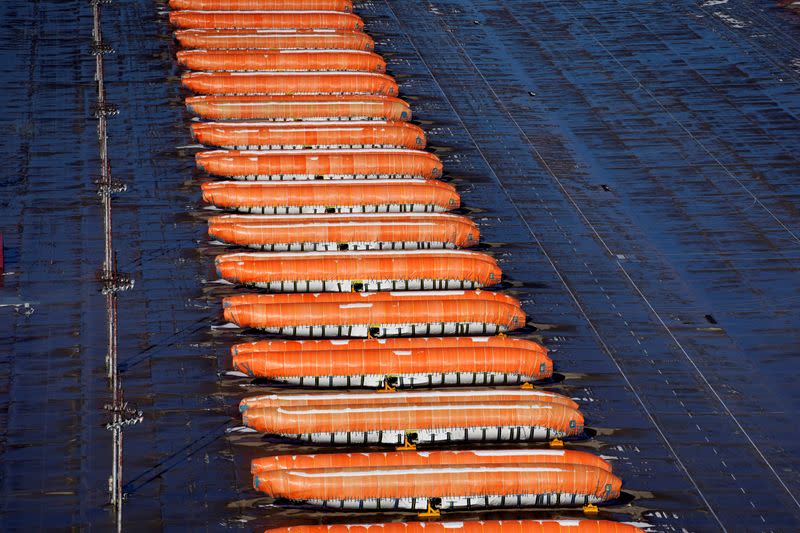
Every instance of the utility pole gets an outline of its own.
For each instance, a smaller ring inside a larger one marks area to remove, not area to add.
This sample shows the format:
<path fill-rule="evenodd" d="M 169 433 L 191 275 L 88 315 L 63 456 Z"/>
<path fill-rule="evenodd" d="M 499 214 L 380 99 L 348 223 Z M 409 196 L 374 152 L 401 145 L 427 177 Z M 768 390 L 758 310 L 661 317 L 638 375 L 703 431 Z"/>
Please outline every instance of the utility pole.
<path fill-rule="evenodd" d="M 109 482 L 110 501 L 115 513 L 116 531 L 122 531 L 122 510 L 124 498 L 123 479 L 123 427 L 137 423 L 142 420 L 142 412 L 130 407 L 124 402 L 118 363 L 118 293 L 133 288 L 133 278 L 117 271 L 116 256 L 113 247 L 113 194 L 126 191 L 126 186 L 113 180 L 108 152 L 108 118 L 118 114 L 118 110 L 106 100 L 104 72 L 104 55 L 115 53 L 113 49 L 103 41 L 102 28 L 101 5 L 110 4 L 112 0 L 91 0 L 93 17 L 92 54 L 95 58 L 97 98 L 94 115 L 97 120 L 97 128 L 100 162 L 100 175 L 96 183 L 103 213 L 104 255 L 102 266 L 98 276 L 106 302 L 107 348 L 105 360 L 112 402 L 104 407 L 110 414 L 110 422 L 105 426 L 112 432 L 112 467 Z"/>

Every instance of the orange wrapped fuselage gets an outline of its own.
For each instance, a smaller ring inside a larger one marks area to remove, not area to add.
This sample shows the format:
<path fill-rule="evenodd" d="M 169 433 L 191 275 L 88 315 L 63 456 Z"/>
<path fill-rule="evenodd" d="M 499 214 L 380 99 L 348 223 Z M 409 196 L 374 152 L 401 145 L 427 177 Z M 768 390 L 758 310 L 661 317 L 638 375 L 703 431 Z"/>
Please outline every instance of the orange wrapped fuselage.
<path fill-rule="evenodd" d="M 344 406 L 353 407 L 379 404 L 386 406 L 405 405 L 516 402 L 552 403 L 578 410 L 578 404 L 570 398 L 557 393 L 535 389 L 509 388 L 480 388 L 478 389 L 461 389 L 393 392 L 389 391 L 334 392 L 322 393 L 276 393 L 246 397 L 239 404 L 240 412 L 255 408 L 290 407 L 311 407 Z"/>
<path fill-rule="evenodd" d="M 373 252 L 235 253 L 216 256 L 215 263 L 218 275 L 228 281 L 278 292 L 336 292 L 400 290 L 474 289 L 499 284 L 502 272 L 494 259 L 486 254 L 459 250 L 425 250 L 420 251 L 386 252 Z"/>
<path fill-rule="evenodd" d="M 194 93 L 210 95 L 376 95 L 397 96 L 398 86 L 394 79 L 386 74 L 359 72 L 191 72 L 183 75 L 182 84 Z"/>
<path fill-rule="evenodd" d="M 301 340 L 275 339 L 236 344 L 231 347 L 232 356 L 258 353 L 291 354 L 303 355 L 317 352 L 350 351 L 366 352 L 385 351 L 397 351 L 401 355 L 419 357 L 430 351 L 452 349 L 467 352 L 477 348 L 498 349 L 515 349 L 535 353 L 548 354 L 546 346 L 530 340 L 507 336 L 492 336 L 490 337 L 427 337 L 380 339 Z"/>
<path fill-rule="evenodd" d="M 407 441 L 422 444 L 441 442 L 520 441 L 545 441 L 579 435 L 583 430 L 583 417 L 578 410 L 553 403 L 507 402 L 479 403 L 409 403 L 401 405 L 390 405 L 377 402 L 370 405 L 339 405 L 302 407 L 253 407 L 242 412 L 243 424 L 260 432 L 319 443 L 360 443 L 401 445 Z"/>
<path fill-rule="evenodd" d="M 359 150 L 332 149 L 328 150 L 267 150 L 261 151 L 217 150 L 196 153 L 196 163 L 199 168 L 213 175 L 239 179 L 274 180 L 354 179 L 406 178 L 436 179 L 442 176 L 442 164 L 438 157 L 426 151 L 402 149 L 363 149 Z"/>
<path fill-rule="evenodd" d="M 384 120 L 407 121 L 411 119 L 411 110 L 406 102 L 397 98 L 377 95 L 351 95 L 255 96 L 192 96 L 185 100 L 188 111 L 208 119 L 223 119 L 227 120 L 258 119 L 279 121 L 372 120 Z"/>
<path fill-rule="evenodd" d="M 230 149 L 314 149 L 359 148 L 396 148 L 421 149 L 425 147 L 426 138 L 422 129 L 412 123 L 396 121 L 349 121 L 345 123 L 326 121 L 322 122 L 286 122 L 282 123 L 270 122 L 198 122 L 191 125 L 193 137 L 202 144 Z"/>
<path fill-rule="evenodd" d="M 645 533 L 644 530 L 632 525 L 605 520 L 495 520 L 456 522 L 402 522 L 371 524 L 348 524 L 297 526 L 273 529 L 269 530 L 265 533 L 453 533 L 457 531 L 461 533 Z"/>
<path fill-rule="evenodd" d="M 573 464 L 590 466 L 611 472 L 612 468 L 608 462 L 594 454 L 575 450 L 537 449 L 480 449 L 470 450 L 401 451 L 362 453 L 325 453 L 305 455 L 279 455 L 256 458 L 251 461 L 251 474 L 275 470 L 338 468 L 375 468 L 402 466 L 469 465 L 481 464 L 485 465 L 514 463 L 519 464 L 547 463 L 552 464 Z"/>
<path fill-rule="evenodd" d="M 464 508 L 502 506 L 534 506 L 539 507 L 572 506 L 601 503 L 619 497 L 622 480 L 606 470 L 589 466 L 570 464 L 521 464 L 510 463 L 493 465 L 422 466 L 385 467 L 380 469 L 354 468 L 291 470 L 274 470 L 254 475 L 254 487 L 270 496 L 328 506 L 340 505 L 344 508 L 376 508 L 381 500 L 388 500 L 398 507 L 424 510 L 429 499 L 439 499 L 442 510 L 454 510 Z"/>
<path fill-rule="evenodd" d="M 524 326 L 525 314 L 517 301 L 500 293 L 481 291 L 410 291 L 406 292 L 342 293 L 249 294 L 225 298 L 223 302 L 225 319 L 241 327 L 248 327 L 291 336 L 320 337 L 369 337 L 432 335 L 473 335 L 496 334 Z"/>
<path fill-rule="evenodd" d="M 265 181 L 255 182 L 227 181 L 207 182 L 202 184 L 203 198 L 206 202 L 221 208 L 250 213 L 277 214 L 367 213 L 442 212 L 458 208 L 460 204 L 460 197 L 452 186 L 441 181 L 416 179 L 410 180 L 387 180 L 281 181 Z"/>
<path fill-rule="evenodd" d="M 177 28 L 186 29 L 307 29 L 361 30 L 364 26 L 362 19 L 355 14 L 332 11 L 218 11 L 193 10 L 170 11 L 169 17 L 170 23 Z"/>
<path fill-rule="evenodd" d="M 178 63 L 187 68 L 199 71 L 225 71 L 238 72 L 327 71 L 376 72 L 381 73 L 386 71 L 386 63 L 379 55 L 365 51 L 325 50 L 311 51 L 289 50 L 272 51 L 194 50 L 185 50 L 177 52 Z"/>
<path fill-rule="evenodd" d="M 462 248 L 475 246 L 479 239 L 479 231 L 475 223 L 465 216 L 437 214 L 367 215 L 261 216 L 226 215 L 209 218 L 209 236 L 226 243 L 271 251 L 397 250 L 404 249 Z"/>
<path fill-rule="evenodd" d="M 270 11 L 315 10 L 351 12 L 353 8 L 351 0 L 169 0 L 169 8 L 176 10 L 199 10 L 206 11 L 223 10 L 227 11 L 256 10 Z"/>
<path fill-rule="evenodd" d="M 429 387 L 441 385 L 517 384 L 552 377 L 553 363 L 544 347 L 531 341 L 506 337 L 423 337 L 419 338 L 329 340 L 308 341 L 276 340 L 234 345 L 231 349 L 233 368 L 248 375 L 304 386 L 323 387 L 362 387 L 377 388 L 388 384 L 400 388 Z"/>
<path fill-rule="evenodd" d="M 287 29 L 280 30 L 260 29 L 189 29 L 185 30 L 177 30 L 174 35 L 179 44 L 186 49 L 231 50 L 303 50 L 326 49 L 357 50 L 372 51 L 375 43 L 371 37 L 360 31 L 319 29 L 307 29 L 303 30 Z"/>

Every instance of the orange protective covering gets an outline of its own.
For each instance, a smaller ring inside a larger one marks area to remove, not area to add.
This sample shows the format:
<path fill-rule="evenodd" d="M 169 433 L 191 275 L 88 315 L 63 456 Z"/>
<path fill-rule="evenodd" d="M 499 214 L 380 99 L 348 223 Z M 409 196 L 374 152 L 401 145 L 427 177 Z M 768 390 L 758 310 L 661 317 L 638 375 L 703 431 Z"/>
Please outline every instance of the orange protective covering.
<path fill-rule="evenodd" d="M 386 72 L 386 63 L 381 56 L 367 51 L 349 51 L 332 49 L 311 51 L 295 50 L 261 51 L 205 50 L 185 50 L 176 52 L 178 63 L 189 69 L 207 71 L 249 71 L 253 72 L 296 71 L 342 71 L 365 72 Z"/>
<path fill-rule="evenodd" d="M 520 350 L 532 354 L 547 355 L 548 351 L 546 347 L 534 341 L 507 336 L 490 336 L 488 337 L 432 337 L 377 339 L 298 340 L 266 340 L 236 344 L 231 347 L 231 353 L 234 357 L 265 353 L 272 354 L 301 356 L 317 352 L 324 353 L 338 351 L 346 352 L 373 353 L 384 351 L 399 351 L 401 355 L 416 357 L 422 356 L 431 351 L 451 349 L 467 354 L 473 350 L 479 349 L 502 350 Z"/>
<path fill-rule="evenodd" d="M 193 137 L 202 144 L 230 148 L 307 148 L 377 147 L 410 148 L 422 149 L 426 146 L 426 136 L 421 128 L 408 122 L 392 121 L 349 121 L 345 122 L 322 121 L 318 122 L 249 122 L 245 123 L 215 122 L 196 122 L 191 125 Z"/>
<path fill-rule="evenodd" d="M 316 294 L 302 293 L 263 295 L 250 294 L 225 298 L 223 302 L 225 319 L 240 326 L 274 330 L 289 334 L 332 336 L 335 331 L 340 336 L 367 336 L 371 328 L 376 328 L 381 336 L 406 336 L 412 334 L 412 328 L 428 331 L 433 327 L 445 333 L 459 333 L 462 325 L 472 324 L 489 331 L 508 331 L 524 326 L 525 314 L 517 302 L 497 297 L 498 293 L 479 291 L 410 291 L 406 292 L 366 293 L 324 293 Z M 315 328 L 306 332 L 304 328 Z"/>
<path fill-rule="evenodd" d="M 572 494 L 589 496 L 590 501 L 601 502 L 619 497 L 622 483 L 620 479 L 609 471 L 589 466 L 572 464 L 508 464 L 492 465 L 416 466 L 384 467 L 379 470 L 368 468 L 343 468 L 292 470 L 273 470 L 254 475 L 254 488 L 272 497 L 279 497 L 297 501 L 311 501 L 420 498 L 424 499 L 495 496 L 511 496 L 507 505 L 515 505 L 515 495 Z"/>
<path fill-rule="evenodd" d="M 309 434 L 360 433 L 379 431 L 422 431 L 456 430 L 462 428 L 537 427 L 550 429 L 551 437 L 575 436 L 583 432 L 584 416 L 576 409 L 552 403 L 513 402 L 424 404 L 420 403 L 408 403 L 401 405 L 389 405 L 376 402 L 370 405 L 349 406 L 345 405 L 290 407 L 253 408 L 243 411 L 242 416 L 244 425 L 263 433 L 288 436 Z"/>
<path fill-rule="evenodd" d="M 355 14 L 332 11 L 207 11 L 183 10 L 170 12 L 169 17 L 170 23 L 179 28 L 189 29 L 193 28 L 216 29 L 307 29 L 314 29 L 361 30 L 364 26 L 362 19 Z"/>
<path fill-rule="evenodd" d="M 238 294 L 224 298 L 222 303 L 225 308 L 242 305 L 265 304 L 322 303 L 366 303 L 402 301 L 430 301 L 434 299 L 440 302 L 459 302 L 463 301 L 484 302 L 490 302 L 520 308 L 520 302 L 515 298 L 505 293 L 479 290 L 469 291 L 424 291 L 347 293 L 343 294 L 329 293 L 277 294 L 252 293 Z"/>
<path fill-rule="evenodd" d="M 511 388 L 481 388 L 477 389 L 460 389 L 394 392 L 382 391 L 333 392 L 297 393 L 276 393 L 246 397 L 239 404 L 240 412 L 256 408 L 287 407 L 305 407 L 346 406 L 350 407 L 380 405 L 390 406 L 399 405 L 487 403 L 504 402 L 521 402 L 552 403 L 578 410 L 578 404 L 570 398 L 557 393 L 535 389 Z"/>
<path fill-rule="evenodd" d="M 313 501 L 419 498 L 446 498 L 496 496 L 511 496 L 507 505 L 516 505 L 514 495 L 572 494 L 590 496 L 590 501 L 603 502 L 619 497 L 622 481 L 609 471 L 589 466 L 570 464 L 509 464 L 492 465 L 418 466 L 384 467 L 379 470 L 368 468 L 340 468 L 297 470 L 273 470 L 254 475 L 254 488 L 272 497 L 279 497 L 297 501 Z"/>
<path fill-rule="evenodd" d="M 449 374 L 462 374 L 461 384 L 469 383 L 468 374 L 483 374 L 486 383 L 491 383 L 492 377 L 487 374 L 520 376 L 517 381 L 546 379 L 552 376 L 553 368 L 552 360 L 544 354 L 509 348 L 502 349 L 476 348 L 464 354 L 458 348 L 445 348 L 438 350 L 428 350 L 419 355 L 409 356 L 394 350 L 351 351 L 347 350 L 315 351 L 304 353 L 288 353 L 256 352 L 233 356 L 233 366 L 237 370 L 251 376 L 286 381 L 299 382 L 317 387 L 326 386 L 324 381 L 314 383 L 313 378 L 344 376 L 353 378 L 349 386 L 361 386 L 356 378 L 360 376 L 375 376 L 381 378 L 371 380 L 373 388 L 392 377 L 433 375 L 446 384 L 459 384 L 457 379 L 446 380 Z M 423 378 L 416 382 L 424 382 Z"/>
<path fill-rule="evenodd" d="M 518 376 L 517 381 L 546 379 L 552 376 L 553 364 L 544 347 L 534 342 L 506 337 L 433 337 L 427 338 L 365 339 L 309 341 L 276 340 L 234 345 L 231 350 L 234 369 L 251 376 L 310 384 L 316 387 L 325 386 L 327 382 L 318 378 L 333 377 L 345 377 L 353 379 L 340 380 L 351 386 L 361 383 L 357 378 L 362 376 L 374 378 L 365 381 L 364 386 L 377 387 L 391 377 L 401 385 L 400 376 L 418 376 L 417 383 L 424 382 L 425 375 L 453 384 L 467 383 L 474 378 L 468 374 L 477 374 L 488 384 L 494 378 L 489 374 L 502 375 Z M 461 379 L 447 379 L 452 374 L 463 375 Z"/>
<path fill-rule="evenodd" d="M 373 249 L 469 247 L 478 244 L 479 231 L 475 223 L 465 216 L 436 214 L 373 215 L 338 215 L 286 216 L 226 215 L 209 218 L 209 236 L 227 243 L 278 251 L 286 250 L 337 249 Z"/>
<path fill-rule="evenodd" d="M 403 522 L 372 524 L 350 524 L 295 526 L 267 530 L 265 533 L 646 533 L 641 529 L 632 525 L 603 520 L 489 520 L 485 521 L 449 522 Z"/>
<path fill-rule="evenodd" d="M 324 49 L 360 50 L 374 50 L 374 40 L 368 35 L 359 31 L 318 29 L 297 30 L 293 29 L 277 30 L 262 29 L 248 30 L 189 29 L 175 31 L 174 36 L 183 48 L 210 49 L 232 49 L 245 50 L 258 49 L 273 50 L 290 49 L 301 50 Z"/>
<path fill-rule="evenodd" d="M 316 10 L 351 12 L 353 7 L 351 0 L 169 0 L 169 8 L 177 10 L 222 10 L 226 11 L 253 10 L 267 11 Z"/>
<path fill-rule="evenodd" d="M 218 207 L 246 212 L 273 214 L 376 212 L 441 212 L 459 208 L 460 198 L 454 187 L 441 181 L 415 179 L 411 180 L 393 179 L 389 180 L 335 180 L 322 182 L 318 181 L 270 181 L 252 182 L 230 181 L 207 182 L 202 184 L 203 200 Z"/>
<path fill-rule="evenodd" d="M 356 252 L 244 253 L 223 254 L 216 257 L 215 264 L 218 275 L 227 281 L 248 285 L 258 284 L 263 287 L 272 283 L 303 283 L 292 291 L 290 286 L 283 285 L 286 292 L 317 292 L 321 290 L 337 292 L 332 284 L 340 284 L 338 292 L 356 290 L 361 286 L 366 287 L 376 282 L 392 282 L 411 285 L 410 289 L 419 290 L 424 281 L 431 289 L 448 288 L 444 283 L 451 282 L 469 284 L 473 288 L 492 286 L 500 282 L 502 272 L 493 257 L 482 253 L 458 250 L 425 250 L 397 252 L 368 251 Z"/>
<path fill-rule="evenodd" d="M 284 121 L 376 119 L 407 121 L 411 119 L 411 108 L 406 102 L 397 98 L 377 95 L 333 95 L 275 96 L 243 96 L 195 96 L 186 99 L 186 106 L 189 111 L 204 118 L 213 119 L 262 119 Z"/>
<path fill-rule="evenodd" d="M 190 72 L 182 75 L 182 83 L 190 90 L 199 94 L 240 95 L 380 95 L 396 96 L 399 88 L 393 77 L 380 73 L 350 72 Z"/>
<path fill-rule="evenodd" d="M 253 459 L 250 463 L 250 473 L 255 474 L 272 470 L 289 470 L 325 468 L 382 468 L 386 466 L 462 465 L 521 464 L 547 463 L 552 464 L 570 464 L 590 466 L 611 472 L 611 463 L 591 453 L 570 450 L 526 449 L 501 450 L 481 449 L 479 450 L 452 450 L 419 452 L 415 451 L 359 453 L 321 453 L 310 455 L 275 455 Z"/>
<path fill-rule="evenodd" d="M 561 464 L 574 464 L 594 467 L 611 472 L 612 468 L 608 462 L 593 454 L 576 450 L 536 449 L 479 449 L 475 450 L 415 451 L 376 452 L 370 453 L 343 453 L 300 455 L 281 455 L 256 458 L 251 461 L 251 474 L 275 470 L 318 469 L 323 468 L 380 468 L 388 466 L 461 465 L 490 464 L 534 464 L 538 463 Z"/>
<path fill-rule="evenodd" d="M 418 177 L 426 179 L 438 179 L 442 174 L 442 164 L 438 157 L 426 151 L 401 149 L 377 149 L 289 150 L 244 151 L 232 150 L 217 150 L 196 153 L 196 163 L 199 168 L 213 175 L 238 178 L 249 176 L 257 176 L 269 179 L 280 179 L 285 176 L 291 179 L 318 179 L 322 177 L 350 176 L 355 177 Z"/>

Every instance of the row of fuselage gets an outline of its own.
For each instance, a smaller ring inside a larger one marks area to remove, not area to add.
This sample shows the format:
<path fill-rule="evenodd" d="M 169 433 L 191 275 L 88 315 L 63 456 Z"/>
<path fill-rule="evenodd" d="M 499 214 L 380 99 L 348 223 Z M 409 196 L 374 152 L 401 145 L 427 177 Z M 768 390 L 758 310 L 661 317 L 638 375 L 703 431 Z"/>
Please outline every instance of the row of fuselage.
<path fill-rule="evenodd" d="M 416 392 L 329 392 L 267 394 L 243 399 L 240 408 L 245 425 L 255 431 L 320 444 L 373 444 L 411 447 L 445 442 L 540 441 L 580 437 L 585 423 L 576 403 L 564 395 L 533 388 L 431 389 L 439 385 L 512 385 L 550 379 L 554 367 L 545 347 L 532 341 L 495 335 L 523 327 L 527 318 L 515 297 L 485 290 L 501 283 L 501 270 L 492 255 L 466 250 L 479 244 L 479 227 L 466 217 L 450 213 L 462 204 L 456 188 L 442 181 L 442 161 L 425 149 L 426 135 L 411 122 L 411 108 L 397 96 L 399 89 L 348 0 L 171 0 L 170 18 L 182 47 L 177 61 L 189 70 L 181 82 L 197 95 L 187 98 L 187 108 L 206 122 L 192 123 L 193 138 L 214 149 L 197 153 L 197 166 L 215 179 L 202 184 L 204 200 L 216 208 L 234 213 L 212 216 L 208 232 L 213 241 L 263 252 L 234 251 L 216 257 L 216 267 L 221 279 L 262 292 L 244 292 L 223 300 L 224 317 L 239 327 L 264 330 L 282 337 L 232 346 L 233 368 L 244 375 L 312 388 L 427 388 Z M 504 506 L 577 506 L 611 501 L 620 494 L 621 482 L 607 461 L 583 451 L 532 448 L 511 450 L 412 451 L 269 456 L 253 460 L 254 488 L 271 496 L 337 509 L 450 509 Z M 634 532 L 635 527 L 599 520 L 466 522 L 445 526 L 449 530 L 492 532 Z M 436 532 L 441 524 L 398 523 L 360 526 L 302 526 L 281 530 L 307 533 L 329 531 Z"/>

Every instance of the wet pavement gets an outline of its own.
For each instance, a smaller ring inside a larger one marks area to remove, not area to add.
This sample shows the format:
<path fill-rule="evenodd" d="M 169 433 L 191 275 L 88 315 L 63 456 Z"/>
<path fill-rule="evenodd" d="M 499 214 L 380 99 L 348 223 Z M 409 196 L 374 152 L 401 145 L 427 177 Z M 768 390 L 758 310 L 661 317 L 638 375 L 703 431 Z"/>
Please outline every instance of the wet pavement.
<path fill-rule="evenodd" d="M 501 262 L 508 291 L 521 299 L 532 322 L 522 335 L 544 339 L 565 379 L 552 387 L 579 399 L 595 437 L 574 446 L 607 455 L 624 481 L 625 500 L 600 512 L 603 517 L 649 523 L 658 531 L 796 531 L 800 529 L 799 430 L 790 420 L 798 399 L 795 356 L 800 335 L 798 140 L 800 136 L 800 16 L 756 1 L 637 2 L 617 0 L 528 2 L 507 0 L 410 3 L 392 0 L 356 6 L 436 152 L 463 198 L 464 210 L 480 224 L 485 249 Z M 103 258 L 101 215 L 94 182 L 99 169 L 92 105 L 94 94 L 90 7 L 85 2 L 3 2 L 0 38 L 6 165 L 0 177 L 0 228 L 5 240 L 5 272 L 0 289 L 0 313 L 7 332 L 0 337 L 0 416 L 2 461 L 0 530 L 110 529 L 114 518 L 105 504 L 111 459 L 105 355 L 105 309 L 96 275 Z M 144 411 L 144 422 L 124 430 L 125 530 L 252 530 L 286 523 L 371 521 L 376 515 L 336 513 L 323 515 L 263 498 L 249 487 L 249 458 L 262 453 L 314 450 L 234 432 L 238 399 L 265 386 L 224 376 L 229 344 L 247 338 L 221 328 L 219 300 L 228 290 L 214 283 L 212 256 L 222 250 L 207 243 L 193 154 L 163 4 L 142 0 L 104 6 L 104 36 L 117 52 L 107 58 L 107 98 L 121 110 L 108 126 L 113 174 L 129 188 L 114 198 L 114 236 L 119 270 L 135 277 L 135 288 L 119 295 L 120 359 L 125 399 Z M 576 512 L 492 512 L 452 515 L 456 517 L 579 516 Z M 31 301 L 33 315 L 16 305 Z"/>

